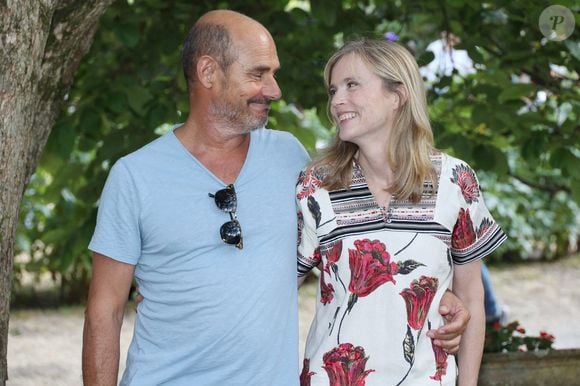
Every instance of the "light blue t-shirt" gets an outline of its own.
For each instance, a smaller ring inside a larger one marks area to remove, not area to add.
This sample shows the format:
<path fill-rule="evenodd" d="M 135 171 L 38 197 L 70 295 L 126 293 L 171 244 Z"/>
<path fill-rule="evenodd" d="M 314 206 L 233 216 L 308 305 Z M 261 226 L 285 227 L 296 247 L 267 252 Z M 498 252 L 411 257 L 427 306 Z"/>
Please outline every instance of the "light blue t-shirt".
<path fill-rule="evenodd" d="M 185 149 L 172 131 L 118 161 L 111 170 L 101 197 L 96 227 L 89 249 L 122 262 L 136 265 L 135 275 L 144 300 L 139 306 L 122 385 L 277 386 L 298 385 L 298 325 L 296 267 L 297 222 L 294 195 L 297 176 L 308 160 L 305 150 L 291 134 L 262 128 L 252 132 L 247 158 L 234 185 L 238 199 L 237 216 L 242 228 L 244 244 L 242 251 L 221 241 L 219 227 L 230 219 L 228 213 L 221 211 L 208 195 L 226 186 Z"/>

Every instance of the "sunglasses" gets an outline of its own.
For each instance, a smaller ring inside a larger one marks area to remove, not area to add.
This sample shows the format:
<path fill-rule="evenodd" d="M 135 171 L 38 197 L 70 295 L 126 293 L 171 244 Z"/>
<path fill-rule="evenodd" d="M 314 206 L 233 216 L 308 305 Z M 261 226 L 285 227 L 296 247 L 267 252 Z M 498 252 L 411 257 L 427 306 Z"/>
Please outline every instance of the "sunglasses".
<path fill-rule="evenodd" d="M 223 189 L 219 190 L 214 194 L 208 193 L 209 197 L 213 198 L 217 207 L 221 210 L 229 213 L 231 220 L 223 224 L 220 228 L 220 235 L 222 240 L 226 243 L 241 249 L 243 248 L 243 241 L 241 227 L 236 215 L 237 205 L 237 198 L 233 184 L 229 184 Z"/>

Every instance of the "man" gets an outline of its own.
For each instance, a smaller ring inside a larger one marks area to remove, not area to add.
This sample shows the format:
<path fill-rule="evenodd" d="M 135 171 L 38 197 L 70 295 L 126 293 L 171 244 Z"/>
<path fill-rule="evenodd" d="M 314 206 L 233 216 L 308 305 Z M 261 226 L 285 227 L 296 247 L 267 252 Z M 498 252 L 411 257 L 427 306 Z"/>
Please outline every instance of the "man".
<path fill-rule="evenodd" d="M 296 247 L 297 225 L 294 194 L 297 175 L 309 159 L 302 146 L 290 134 L 265 129 L 270 102 L 282 96 L 275 78 L 279 63 L 274 42 L 268 31 L 254 20 L 234 11 L 211 11 L 201 17 L 189 33 L 183 52 L 183 65 L 189 88 L 190 112 L 184 124 L 135 152 L 119 160 L 112 169 L 102 194 L 96 230 L 89 247 L 93 252 L 93 273 L 86 314 L 83 348 L 83 378 L 86 385 L 116 385 L 119 357 L 119 335 L 132 277 L 136 277 L 144 299 L 140 304 L 122 385 L 298 385 L 298 330 L 296 276 Z M 468 317 L 461 305 L 451 304 L 449 334 L 438 335 L 450 350 L 455 350 L 459 340 L 457 333 L 466 325 Z"/>

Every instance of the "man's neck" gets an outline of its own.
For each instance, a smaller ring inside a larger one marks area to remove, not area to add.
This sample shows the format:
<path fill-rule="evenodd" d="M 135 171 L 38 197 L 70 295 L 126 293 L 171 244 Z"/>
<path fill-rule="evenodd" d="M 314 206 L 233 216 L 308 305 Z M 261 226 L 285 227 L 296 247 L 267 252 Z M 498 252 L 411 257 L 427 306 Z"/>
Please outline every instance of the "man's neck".
<path fill-rule="evenodd" d="M 175 135 L 187 150 L 212 173 L 226 184 L 233 183 L 236 179 L 240 172 L 247 156 L 250 142 L 250 133 L 231 135 L 224 135 L 221 131 L 214 127 L 205 127 L 187 122 L 174 131 Z"/>

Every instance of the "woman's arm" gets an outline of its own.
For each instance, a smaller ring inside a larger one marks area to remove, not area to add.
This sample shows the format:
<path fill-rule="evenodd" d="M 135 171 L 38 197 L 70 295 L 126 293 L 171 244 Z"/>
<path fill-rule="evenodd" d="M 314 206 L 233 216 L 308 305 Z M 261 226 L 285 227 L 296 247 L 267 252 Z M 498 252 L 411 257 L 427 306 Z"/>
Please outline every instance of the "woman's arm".
<path fill-rule="evenodd" d="M 462 301 L 470 312 L 471 318 L 468 323 L 459 347 L 458 356 L 458 365 L 459 369 L 458 386 L 476 386 L 483 352 L 485 332 L 484 292 L 481 277 L 481 261 L 476 261 L 463 265 L 455 265 L 454 272 L 453 287 L 453 291 Z"/>

